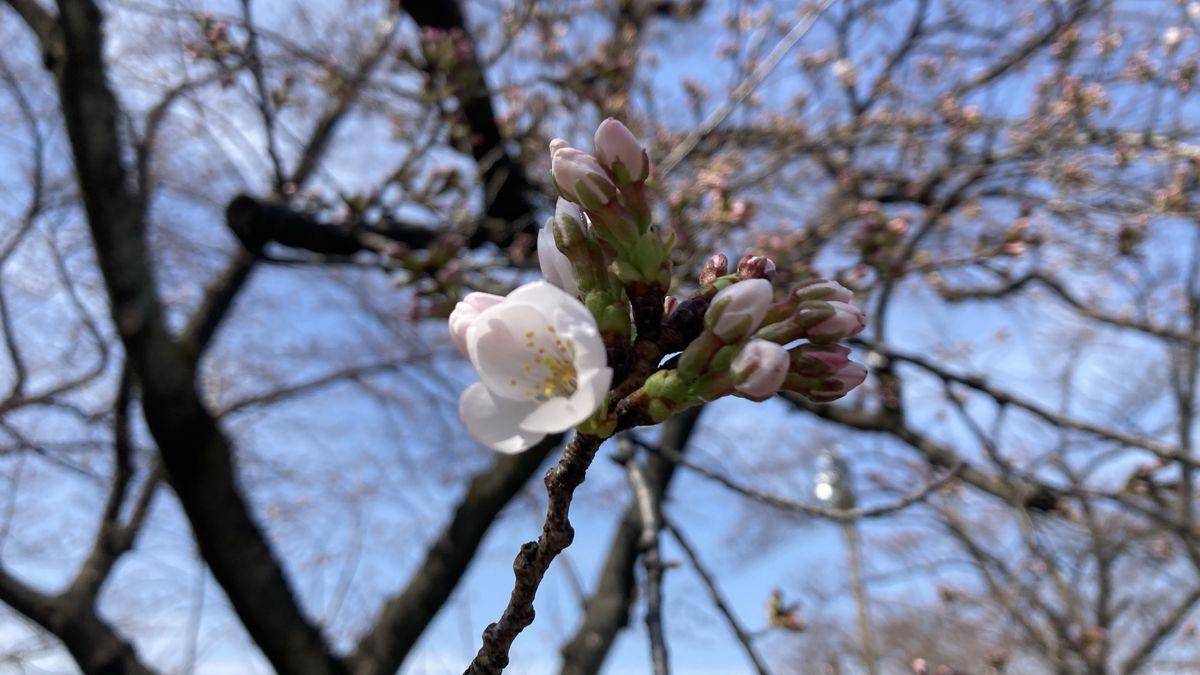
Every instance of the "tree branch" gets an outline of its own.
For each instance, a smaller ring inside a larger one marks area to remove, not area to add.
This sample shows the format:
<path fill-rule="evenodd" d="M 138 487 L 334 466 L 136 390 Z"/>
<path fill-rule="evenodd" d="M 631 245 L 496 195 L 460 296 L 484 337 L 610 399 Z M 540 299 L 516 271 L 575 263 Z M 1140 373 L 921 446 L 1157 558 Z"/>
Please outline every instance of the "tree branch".
<path fill-rule="evenodd" d="M 714 576 L 702 563 L 693 547 L 671 520 L 666 519 L 663 526 L 670 532 L 686 555 L 693 569 L 701 579 L 707 590 L 714 605 L 722 615 L 750 660 L 756 672 L 760 675 L 768 675 L 769 671 L 754 645 L 752 636 L 745 629 L 729 607 L 716 583 Z"/>
<path fill-rule="evenodd" d="M 613 537 L 606 560 L 593 593 L 585 604 L 585 615 L 574 635 L 562 648 L 563 663 L 560 672 L 564 675 L 594 675 L 599 672 L 619 631 L 628 624 L 635 584 L 634 569 L 638 554 L 638 542 L 642 528 L 638 504 L 631 504 L 626 510 Z M 703 408 L 699 406 L 685 410 L 663 422 L 659 445 L 681 454 L 687 449 Z M 649 453 L 644 470 L 651 488 L 662 500 L 676 472 L 677 464 L 656 453 Z"/>
<path fill-rule="evenodd" d="M 419 27 L 460 35 L 468 47 L 466 55 L 455 63 L 452 73 L 430 73 L 446 76 L 452 84 L 451 91 L 459 103 L 463 133 L 455 135 L 458 143 L 467 147 L 475 160 L 482 177 L 486 218 L 468 241 L 473 248 L 489 241 L 502 248 L 511 244 L 518 233 L 535 234 L 538 225 L 533 216 L 535 208 L 528 198 L 532 190 L 524 169 L 507 151 L 496 117 L 484 72 L 457 0 L 425 0 L 421 2 L 403 2 L 402 7 Z"/>
<path fill-rule="evenodd" d="M 500 512 L 529 481 L 551 451 L 558 447 L 562 440 L 562 436 L 552 436 L 521 454 L 502 456 L 489 468 L 477 474 L 471 481 L 450 522 L 429 548 L 422 564 L 412 575 L 404 590 L 386 601 L 370 630 L 360 639 L 350 663 L 352 671 L 358 675 L 390 675 L 396 672 L 409 652 L 455 588 L 472 560 L 484 536 Z"/>
<path fill-rule="evenodd" d="M 333 658 L 318 630 L 305 618 L 264 535 L 250 515 L 236 482 L 230 446 L 201 402 L 195 387 L 194 364 L 168 333 L 157 293 L 136 195 L 131 194 L 117 125 L 118 105 L 108 86 L 102 55 L 101 11 L 89 0 L 59 0 L 60 24 L 64 36 L 65 57 L 56 71 L 60 99 L 88 221 L 108 293 L 113 319 L 142 389 L 145 418 L 159 448 L 166 472 L 192 525 L 200 552 L 225 590 L 244 625 L 277 670 L 283 673 L 341 672 L 341 664 Z"/>
<path fill-rule="evenodd" d="M 626 435 L 618 439 L 620 451 L 614 460 L 624 465 L 628 478 L 641 525 L 637 545 L 645 572 L 645 586 L 646 608 L 645 621 L 649 638 L 651 661 L 655 675 L 670 675 L 669 660 L 662 622 L 662 580 L 664 568 L 659 541 L 659 533 L 662 527 L 660 504 L 660 495 L 652 488 L 636 458 L 636 446 Z"/>
<path fill-rule="evenodd" d="M 568 519 L 570 505 L 575 489 L 583 482 L 586 472 L 603 440 L 595 436 L 576 434 L 566 448 L 558 464 L 548 471 L 544 480 L 549 498 L 546 518 L 539 540 L 523 544 L 513 566 L 516 579 L 510 599 L 499 621 L 488 626 L 483 632 L 483 644 L 464 674 L 471 675 L 499 675 L 509 663 L 509 650 L 517 635 L 534 620 L 533 602 L 540 583 L 552 560 L 571 543 L 575 533 Z"/>

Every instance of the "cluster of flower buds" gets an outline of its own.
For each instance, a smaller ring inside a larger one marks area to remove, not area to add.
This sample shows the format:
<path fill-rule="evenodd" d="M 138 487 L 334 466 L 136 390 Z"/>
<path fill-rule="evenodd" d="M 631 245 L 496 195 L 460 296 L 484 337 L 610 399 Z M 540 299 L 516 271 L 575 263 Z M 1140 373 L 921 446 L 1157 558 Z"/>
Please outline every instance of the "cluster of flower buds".
<path fill-rule="evenodd" d="M 814 280 L 797 286 L 784 298 L 777 301 L 771 281 L 775 264 L 762 256 L 744 256 L 734 273 L 726 275 L 727 258 L 713 255 L 702 270 L 701 282 L 719 288 L 704 314 L 703 329 L 681 352 L 673 369 L 660 370 L 648 379 L 645 387 L 651 419 L 663 419 L 678 409 L 731 394 L 756 401 L 766 400 L 780 391 L 795 392 L 821 404 L 838 399 L 865 380 L 866 368 L 849 360 L 850 349 L 835 342 L 857 335 L 866 327 L 865 315 L 849 302 L 854 294 L 834 281 Z"/>
<path fill-rule="evenodd" d="M 664 238 L 653 228 L 645 184 L 650 174 L 649 156 L 630 131 L 618 121 L 609 118 L 596 130 L 594 155 L 572 147 L 560 139 L 551 142 L 552 176 L 560 194 L 555 212 L 538 234 L 537 248 L 544 281 L 522 286 L 505 297 L 475 293 L 463 298 L 449 318 L 453 339 L 480 374 L 480 382 L 467 390 L 460 401 L 460 415 L 474 439 L 506 453 L 523 450 L 547 435 L 574 428 L 604 436 L 625 425 L 659 422 L 684 408 L 729 395 L 761 402 L 781 391 L 795 392 L 819 403 L 839 399 L 865 379 L 866 369 L 849 360 L 850 349 L 836 343 L 865 329 L 865 316 L 850 303 L 853 293 L 833 281 L 811 280 L 781 293 L 775 288 L 776 264 L 762 255 L 744 255 L 731 272 L 728 257 L 714 254 L 704 263 L 698 291 L 681 300 L 670 296 L 672 237 Z"/>

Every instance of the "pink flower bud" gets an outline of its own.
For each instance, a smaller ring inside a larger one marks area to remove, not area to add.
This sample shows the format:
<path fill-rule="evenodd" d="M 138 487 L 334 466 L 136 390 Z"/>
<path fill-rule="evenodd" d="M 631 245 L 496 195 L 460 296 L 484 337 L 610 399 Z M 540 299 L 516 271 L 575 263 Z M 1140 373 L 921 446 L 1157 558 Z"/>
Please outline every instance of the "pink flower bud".
<path fill-rule="evenodd" d="M 471 292 L 459 301 L 449 316 L 448 323 L 451 336 L 457 347 L 464 357 L 469 357 L 466 342 L 466 334 L 471 325 L 482 312 L 492 306 L 504 300 L 503 296 L 480 292 Z"/>
<path fill-rule="evenodd" d="M 776 264 L 769 258 L 764 256 L 752 255 L 746 255 L 739 262 L 737 268 L 737 273 L 740 279 L 765 279 L 770 282 L 774 279 L 776 272 Z"/>
<path fill-rule="evenodd" d="M 812 300 L 821 300 L 848 303 L 853 299 L 854 293 L 837 282 L 832 280 L 818 279 L 800 286 L 793 290 L 792 296 L 801 302 Z"/>
<path fill-rule="evenodd" d="M 844 339 L 858 334 L 866 327 L 866 318 L 862 311 L 856 307 L 845 302 L 833 301 L 828 303 L 834 310 L 834 315 L 808 328 L 805 337 L 815 342 L 829 342 Z"/>
<path fill-rule="evenodd" d="M 610 117 L 600 124 L 594 136 L 595 151 L 600 163 L 609 169 L 623 184 L 643 182 L 649 175 L 649 162 L 645 150 L 627 127 L 617 120 Z"/>
<path fill-rule="evenodd" d="M 791 371 L 807 378 L 823 379 L 832 375 L 850 363 L 849 356 L 851 351 L 847 346 L 836 344 L 806 344 L 794 348 L 789 352 L 791 363 Z"/>
<path fill-rule="evenodd" d="M 807 378 L 797 374 L 794 369 L 795 359 L 793 359 L 793 370 L 789 374 L 785 382 L 787 389 L 794 391 L 817 403 L 828 403 L 841 398 L 863 382 L 867 375 L 867 369 L 861 364 L 849 360 L 840 368 L 831 374 L 823 378 Z"/>
<path fill-rule="evenodd" d="M 730 366 L 736 392 L 749 399 L 759 401 L 769 398 L 779 391 L 787 375 L 790 361 L 786 350 L 779 345 L 763 340 L 751 340 L 740 350 Z"/>
<path fill-rule="evenodd" d="M 740 341 L 755 331 L 761 323 L 772 301 L 772 288 L 770 282 L 762 279 L 753 279 L 734 283 L 715 295 L 705 315 L 705 326 L 716 336 L 726 344 L 732 344 Z"/>
<path fill-rule="evenodd" d="M 698 281 L 703 285 L 711 283 L 719 277 L 728 274 L 728 258 L 722 254 L 715 254 L 706 261 Z"/>
<path fill-rule="evenodd" d="M 561 195 L 565 198 L 586 208 L 599 208 L 612 202 L 616 197 L 616 187 L 596 158 L 589 154 L 569 146 L 560 138 L 551 142 L 552 160 L 551 173 Z"/>

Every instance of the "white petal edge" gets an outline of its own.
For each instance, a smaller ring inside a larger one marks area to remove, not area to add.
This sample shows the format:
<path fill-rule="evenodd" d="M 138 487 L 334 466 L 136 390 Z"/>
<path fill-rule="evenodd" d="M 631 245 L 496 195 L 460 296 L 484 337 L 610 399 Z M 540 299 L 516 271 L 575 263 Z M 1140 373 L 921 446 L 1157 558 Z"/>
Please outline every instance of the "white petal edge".
<path fill-rule="evenodd" d="M 556 328 L 561 329 L 573 324 L 580 323 L 595 327 L 595 320 L 585 306 L 578 299 L 549 282 L 531 282 L 512 291 L 506 298 L 508 302 L 529 305 L 537 308 Z"/>
<path fill-rule="evenodd" d="M 477 442 L 499 452 L 513 454 L 526 450 L 543 439 L 545 434 L 520 429 L 518 423 L 529 414 L 532 402 L 514 401 L 494 396 L 482 383 L 474 383 L 462 393 L 459 403 L 459 416 L 468 434 Z"/>

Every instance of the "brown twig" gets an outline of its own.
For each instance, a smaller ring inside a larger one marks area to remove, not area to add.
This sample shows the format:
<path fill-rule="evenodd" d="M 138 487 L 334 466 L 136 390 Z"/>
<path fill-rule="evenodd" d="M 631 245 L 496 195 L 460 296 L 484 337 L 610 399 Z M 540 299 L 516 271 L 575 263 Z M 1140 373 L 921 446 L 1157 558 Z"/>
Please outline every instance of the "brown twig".
<path fill-rule="evenodd" d="M 544 480 L 549 499 L 546 517 L 539 540 L 523 544 L 514 562 L 515 585 L 507 605 L 499 621 L 488 626 L 483 633 L 483 644 L 465 673 L 471 675 L 499 675 L 508 664 L 510 648 L 517 635 L 534 620 L 533 601 L 544 574 L 555 557 L 569 546 L 574 536 L 574 531 L 569 521 L 569 509 L 575 489 L 583 482 L 586 472 L 603 440 L 595 436 L 577 434 L 568 445 L 557 465 L 548 471 Z"/>

